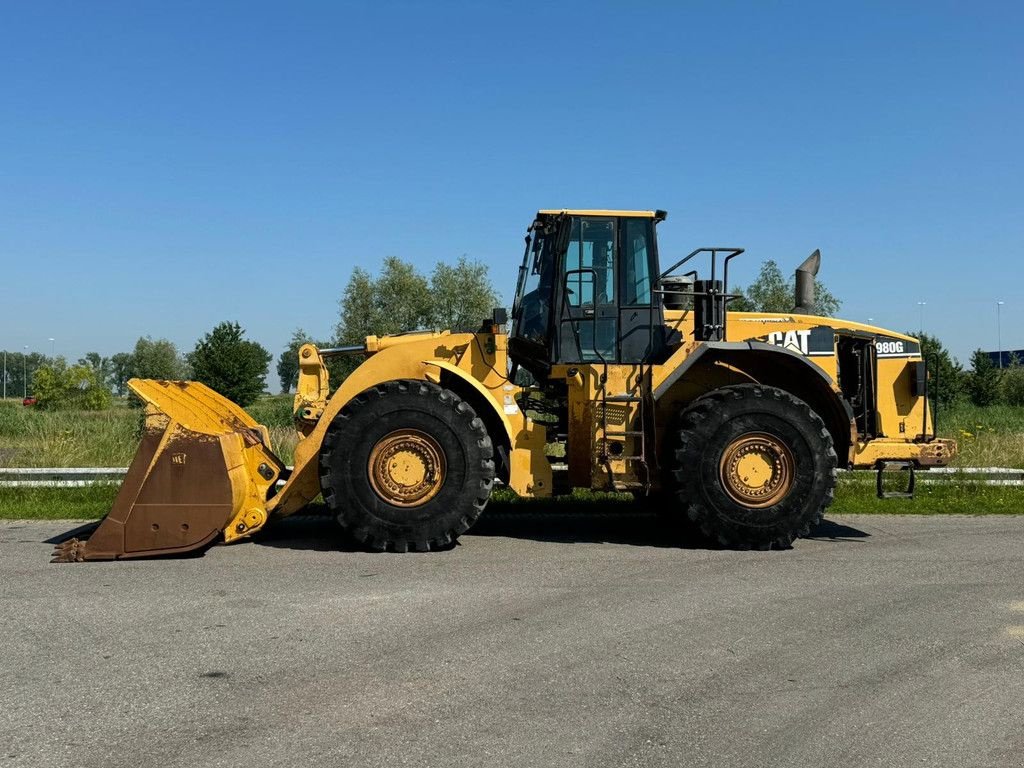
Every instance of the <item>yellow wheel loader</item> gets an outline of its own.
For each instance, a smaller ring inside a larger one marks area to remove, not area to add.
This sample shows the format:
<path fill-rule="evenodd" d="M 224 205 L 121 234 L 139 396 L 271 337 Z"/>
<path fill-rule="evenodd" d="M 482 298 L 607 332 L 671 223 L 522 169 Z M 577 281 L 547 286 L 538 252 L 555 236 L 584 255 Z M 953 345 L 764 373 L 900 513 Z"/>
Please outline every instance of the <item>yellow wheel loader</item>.
<path fill-rule="evenodd" d="M 498 481 L 522 497 L 545 497 L 579 488 L 632 492 L 665 515 L 690 521 L 726 547 L 782 548 L 814 527 L 833 498 L 837 468 L 881 468 L 892 463 L 912 469 L 947 464 L 957 452 L 955 442 L 937 438 L 928 396 L 929 372 L 917 339 L 878 328 L 813 314 L 813 283 L 820 259 L 817 251 L 798 268 L 793 311 L 784 313 L 729 312 L 728 270 L 741 248 L 701 248 L 663 268 L 655 236 L 663 211 L 542 210 L 528 229 L 509 330 L 504 310 L 498 310 L 476 330 L 424 332 L 368 338 L 359 346 L 333 349 L 302 346 L 294 416 L 300 437 L 291 471 L 274 455 L 267 432 L 240 408 L 197 382 L 134 380 L 129 385 L 147 404 L 146 433 L 110 514 L 87 539 L 60 544 L 55 559 L 65 561 L 115 559 L 180 553 L 249 536 L 274 520 L 296 513 L 320 495 L 349 535 L 368 549 L 399 551 L 444 549 L 477 521 Z M 361 355 L 360 366 L 332 393 L 324 360 L 337 355 Z"/>

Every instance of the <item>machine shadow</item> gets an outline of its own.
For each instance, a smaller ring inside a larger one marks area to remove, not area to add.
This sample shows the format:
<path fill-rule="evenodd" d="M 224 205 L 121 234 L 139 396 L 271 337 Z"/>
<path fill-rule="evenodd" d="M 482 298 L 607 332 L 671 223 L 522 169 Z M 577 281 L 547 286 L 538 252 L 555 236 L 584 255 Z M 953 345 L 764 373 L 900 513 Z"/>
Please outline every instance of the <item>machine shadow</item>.
<path fill-rule="evenodd" d="M 832 541 L 839 542 L 862 543 L 858 540 L 870 537 L 870 533 L 844 524 L 832 521 L 826 518 L 804 538 L 821 541 Z"/>
<path fill-rule="evenodd" d="M 461 538 L 498 537 L 557 543 L 605 543 L 647 547 L 716 550 L 723 549 L 718 543 L 708 539 L 689 526 L 672 525 L 644 506 L 642 502 L 607 500 L 586 502 L 538 500 L 534 501 L 497 501 L 492 503 L 474 527 Z M 311 505 L 304 513 L 278 522 L 255 535 L 251 541 L 259 545 L 279 548 L 328 551 L 364 551 L 347 539 L 323 505 Z M 818 541 L 852 543 L 870 536 L 867 532 L 825 519 L 807 538 Z"/>
<path fill-rule="evenodd" d="M 64 532 L 56 534 L 49 538 L 44 540 L 43 543 L 57 545 L 76 537 L 86 537 L 92 533 L 99 527 L 100 521 L 91 521 Z"/>

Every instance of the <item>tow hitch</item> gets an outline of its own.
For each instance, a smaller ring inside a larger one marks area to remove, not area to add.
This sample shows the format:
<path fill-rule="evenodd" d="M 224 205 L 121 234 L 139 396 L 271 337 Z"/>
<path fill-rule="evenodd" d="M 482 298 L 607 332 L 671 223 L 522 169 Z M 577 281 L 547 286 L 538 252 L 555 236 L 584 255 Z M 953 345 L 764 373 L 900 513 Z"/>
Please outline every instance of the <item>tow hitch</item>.
<path fill-rule="evenodd" d="M 913 461 L 880 461 L 877 466 L 876 485 L 877 495 L 879 499 L 894 498 L 913 498 L 915 487 L 915 467 Z M 885 491 L 884 475 L 887 470 L 899 470 L 904 470 L 909 473 L 905 490 L 901 491 Z"/>

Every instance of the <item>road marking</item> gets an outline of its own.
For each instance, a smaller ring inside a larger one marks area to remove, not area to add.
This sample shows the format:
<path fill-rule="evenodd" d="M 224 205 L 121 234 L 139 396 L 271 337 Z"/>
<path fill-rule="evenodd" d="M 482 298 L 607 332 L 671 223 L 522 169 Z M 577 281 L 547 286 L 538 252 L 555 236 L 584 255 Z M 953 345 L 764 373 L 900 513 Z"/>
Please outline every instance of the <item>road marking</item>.
<path fill-rule="evenodd" d="M 1024 601 L 1016 601 L 1009 604 L 1009 610 L 1015 612 L 1024 612 Z"/>
<path fill-rule="evenodd" d="M 1024 638 L 1024 626 L 1009 626 L 1003 631 L 1007 636 L 1015 638 Z"/>

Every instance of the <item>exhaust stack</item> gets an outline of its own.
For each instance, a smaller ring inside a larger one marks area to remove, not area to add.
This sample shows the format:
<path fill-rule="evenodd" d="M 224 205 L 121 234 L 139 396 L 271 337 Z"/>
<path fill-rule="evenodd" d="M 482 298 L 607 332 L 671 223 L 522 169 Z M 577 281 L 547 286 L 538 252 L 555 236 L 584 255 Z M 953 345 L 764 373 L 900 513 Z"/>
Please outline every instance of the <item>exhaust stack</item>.
<path fill-rule="evenodd" d="M 800 314 L 812 314 L 816 311 L 815 300 L 815 277 L 819 271 L 821 258 L 819 249 L 816 249 L 797 269 L 795 273 L 795 306 L 793 312 Z"/>

